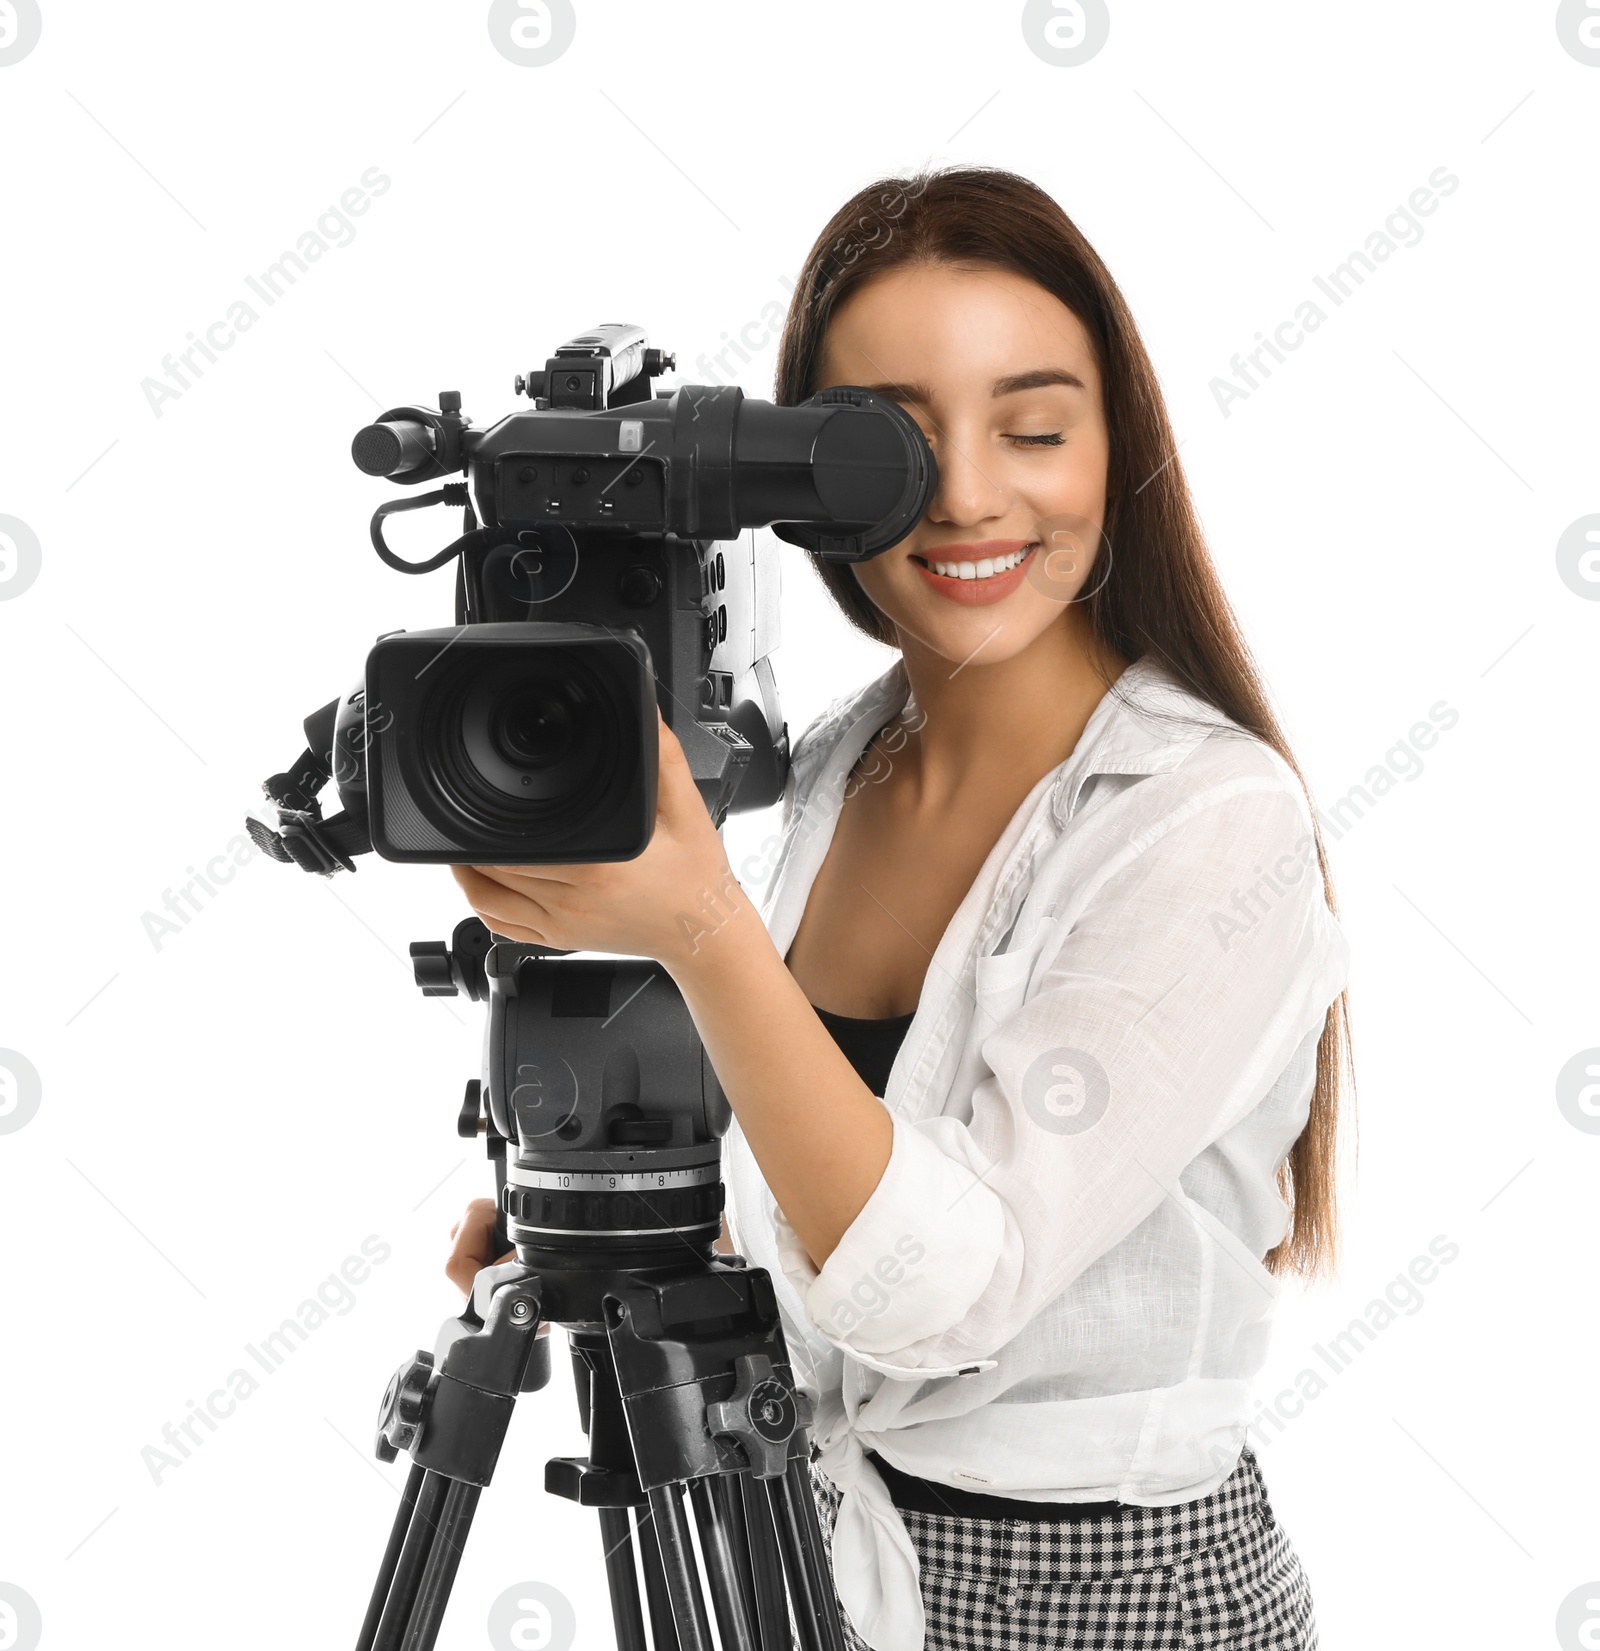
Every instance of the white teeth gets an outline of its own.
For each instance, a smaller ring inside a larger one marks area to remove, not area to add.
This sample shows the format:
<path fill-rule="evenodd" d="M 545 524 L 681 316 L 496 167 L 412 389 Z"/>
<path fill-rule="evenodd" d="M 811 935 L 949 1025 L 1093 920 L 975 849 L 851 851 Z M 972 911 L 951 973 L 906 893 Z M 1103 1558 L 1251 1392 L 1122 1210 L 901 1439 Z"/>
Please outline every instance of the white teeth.
<path fill-rule="evenodd" d="M 930 561 L 928 565 L 938 575 L 966 580 L 985 579 L 1010 570 L 1018 565 L 1028 553 L 1027 547 L 1002 557 L 981 559 L 975 563 L 968 561 L 955 562 L 939 561 Z"/>

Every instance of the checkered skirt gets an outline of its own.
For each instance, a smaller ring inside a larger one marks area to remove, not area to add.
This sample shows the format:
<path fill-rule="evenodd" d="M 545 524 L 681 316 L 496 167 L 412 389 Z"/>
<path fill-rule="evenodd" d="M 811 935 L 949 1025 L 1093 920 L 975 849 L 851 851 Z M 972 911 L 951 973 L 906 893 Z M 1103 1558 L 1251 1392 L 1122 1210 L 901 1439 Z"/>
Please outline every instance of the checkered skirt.
<path fill-rule="evenodd" d="M 1131 1507 L 1114 1514 L 1074 1522 L 901 1513 L 917 1557 L 926 1618 L 926 1651 L 1131 1651 L 1316 1651 L 1318 1638 L 1309 1586 L 1295 1551 L 1273 1514 L 1255 1455 L 1246 1445 L 1232 1474 L 1208 1497 L 1168 1507 Z M 814 1461 L 811 1474 L 830 1566 L 840 1492 Z M 849 1651 L 868 1651 L 846 1615 L 843 1623 Z"/>

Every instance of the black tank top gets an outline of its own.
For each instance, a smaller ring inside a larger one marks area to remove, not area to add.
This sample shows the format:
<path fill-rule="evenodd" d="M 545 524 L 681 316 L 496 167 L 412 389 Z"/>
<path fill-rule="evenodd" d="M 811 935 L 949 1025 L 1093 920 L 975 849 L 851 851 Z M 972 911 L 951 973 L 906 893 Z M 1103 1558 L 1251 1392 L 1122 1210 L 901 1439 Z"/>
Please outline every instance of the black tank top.
<path fill-rule="evenodd" d="M 888 1076 L 914 1015 L 914 1011 L 900 1016 L 877 1019 L 852 1017 L 835 1014 L 813 1005 L 816 1014 L 863 1081 L 881 1099 L 886 1089 Z"/>
<path fill-rule="evenodd" d="M 884 1481 L 894 1505 L 903 1510 L 971 1518 L 1057 1521 L 1090 1519 L 1118 1513 L 1123 1505 L 1117 1502 L 1069 1503 L 1038 1502 L 960 1489 L 904 1473 L 869 1449 L 866 1453 Z M 885 1018 L 860 1018 L 839 1015 L 813 1005 L 816 1014 L 865 1084 L 882 1099 L 889 1074 L 915 1013 Z"/>

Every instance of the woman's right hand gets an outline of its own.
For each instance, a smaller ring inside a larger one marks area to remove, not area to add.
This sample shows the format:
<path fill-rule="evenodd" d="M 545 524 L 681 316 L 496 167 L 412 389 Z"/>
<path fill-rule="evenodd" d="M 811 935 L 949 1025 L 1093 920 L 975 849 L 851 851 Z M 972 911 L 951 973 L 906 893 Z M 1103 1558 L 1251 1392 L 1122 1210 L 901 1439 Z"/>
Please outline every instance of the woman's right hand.
<path fill-rule="evenodd" d="M 514 1249 L 498 1257 L 493 1256 L 497 1205 L 493 1199 L 477 1198 L 470 1202 L 463 1216 L 451 1229 L 453 1247 L 445 1267 L 447 1275 L 466 1296 L 470 1296 L 476 1274 L 482 1267 L 515 1259 Z M 713 1246 L 718 1253 L 733 1254 L 735 1249 L 725 1212 L 721 1222 L 721 1235 Z"/>
<path fill-rule="evenodd" d="M 470 1296 L 476 1274 L 483 1267 L 515 1259 L 514 1250 L 495 1257 L 495 1228 L 497 1217 L 497 1206 L 495 1200 L 479 1197 L 470 1202 L 463 1216 L 451 1229 L 453 1247 L 445 1265 L 447 1276 L 465 1295 Z"/>

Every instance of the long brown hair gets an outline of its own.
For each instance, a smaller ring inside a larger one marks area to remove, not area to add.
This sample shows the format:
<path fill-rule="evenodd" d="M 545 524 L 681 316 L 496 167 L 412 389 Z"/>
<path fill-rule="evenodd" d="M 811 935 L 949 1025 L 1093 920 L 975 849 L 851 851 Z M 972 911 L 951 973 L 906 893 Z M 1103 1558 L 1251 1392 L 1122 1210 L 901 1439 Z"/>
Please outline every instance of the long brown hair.
<path fill-rule="evenodd" d="M 1092 341 L 1101 378 L 1110 449 L 1103 542 L 1114 551 L 1104 581 L 1084 601 L 1096 641 L 1130 662 L 1150 655 L 1203 700 L 1270 745 L 1289 765 L 1312 801 L 1210 557 L 1175 447 L 1158 380 L 1127 304 L 1106 266 L 1058 203 L 1032 181 L 996 167 L 949 167 L 876 181 L 845 202 L 816 239 L 798 280 L 779 344 L 775 401 L 793 406 L 815 392 L 829 321 L 843 300 L 867 281 L 891 269 L 918 264 L 978 264 L 1013 271 L 1050 292 L 1078 317 Z M 1332 1275 L 1338 1256 L 1337 1183 L 1340 1092 L 1348 1075 L 1354 1099 L 1348 996 L 1342 991 L 1328 1010 L 1317 1047 L 1315 1084 L 1307 1123 L 1279 1168 L 1278 1185 L 1292 1215 L 1290 1230 L 1263 1263 L 1273 1274 Z M 878 642 L 894 645 L 894 626 L 864 593 L 849 565 L 812 558 L 818 574 L 850 622 Z M 1337 914 L 1334 888 L 1314 805 L 1311 824 L 1328 907 Z"/>

